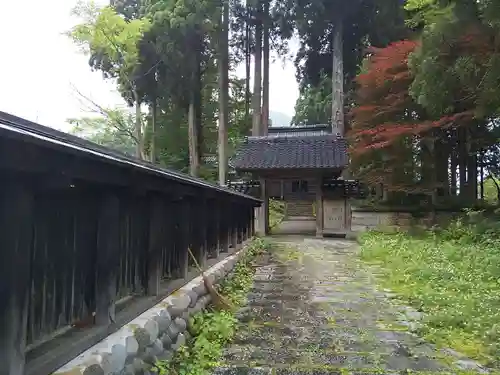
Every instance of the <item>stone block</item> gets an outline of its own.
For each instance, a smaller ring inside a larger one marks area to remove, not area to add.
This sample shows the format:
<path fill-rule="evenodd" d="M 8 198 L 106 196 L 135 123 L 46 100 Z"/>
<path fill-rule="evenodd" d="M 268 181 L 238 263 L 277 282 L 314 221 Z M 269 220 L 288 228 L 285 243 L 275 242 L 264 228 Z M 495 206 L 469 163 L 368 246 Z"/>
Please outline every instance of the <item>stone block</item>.
<path fill-rule="evenodd" d="M 172 345 L 172 349 L 176 351 L 182 346 L 186 343 L 186 338 L 184 334 L 180 333 L 177 337 L 177 338 L 176 342 Z"/>
<path fill-rule="evenodd" d="M 164 333 L 161 337 L 160 339 L 162 342 L 164 348 L 166 349 L 170 347 L 172 345 L 173 341 L 171 337 L 170 337 L 168 333 Z"/>
<path fill-rule="evenodd" d="M 180 316 L 185 310 L 182 306 L 174 305 L 169 305 L 167 309 L 172 318 L 174 318 Z"/>
<path fill-rule="evenodd" d="M 130 365 L 126 365 L 124 369 L 120 372 L 120 375 L 135 375 L 135 371 L 133 365 L 129 364 Z"/>
<path fill-rule="evenodd" d="M 119 344 L 115 344 L 112 348 L 111 355 L 109 358 L 109 373 L 114 374 L 120 372 L 124 368 L 127 355 L 127 350 L 125 345 Z"/>
<path fill-rule="evenodd" d="M 153 343 L 156 338 L 157 338 L 159 334 L 159 330 L 158 323 L 154 320 L 152 319 L 147 321 L 144 327 L 145 330 L 149 333 L 150 337 L 150 343 Z"/>
<path fill-rule="evenodd" d="M 168 327 L 171 323 L 171 319 L 170 315 L 166 309 L 165 309 L 161 311 L 159 315 L 154 317 L 153 319 L 157 322 L 158 326 L 159 334 L 160 335 L 166 331 Z"/>
<path fill-rule="evenodd" d="M 135 355 L 136 355 L 139 349 L 139 344 L 137 340 L 134 336 L 130 336 L 126 338 L 125 342 L 126 352 L 128 356 Z"/>
<path fill-rule="evenodd" d="M 138 351 L 143 351 L 152 342 L 150 333 L 145 329 L 140 327 L 135 330 L 134 335 L 138 343 Z"/>
<path fill-rule="evenodd" d="M 191 317 L 190 310 L 192 309 L 187 309 L 189 310 L 184 311 L 179 318 L 180 318 L 186 321 L 187 323 L 189 320 L 190 315 Z"/>
<path fill-rule="evenodd" d="M 194 307 L 194 306 L 199 298 L 197 293 L 193 290 L 192 290 L 188 292 L 187 295 L 188 296 L 190 300 L 189 307 Z"/>
<path fill-rule="evenodd" d="M 204 285 L 203 281 L 191 289 L 198 295 L 199 298 L 207 293 L 207 291 Z"/>
<path fill-rule="evenodd" d="M 176 296 L 172 299 L 171 304 L 183 309 L 184 310 L 188 308 L 189 304 L 191 301 L 188 295 L 186 294 L 181 294 Z"/>
<path fill-rule="evenodd" d="M 176 338 L 179 333 L 179 330 L 176 324 L 171 324 L 167 330 L 166 334 L 172 339 L 173 342 L 175 338 Z"/>
<path fill-rule="evenodd" d="M 164 350 L 163 344 L 161 340 L 160 339 L 156 339 L 151 346 L 152 354 L 156 356 L 163 352 Z"/>
<path fill-rule="evenodd" d="M 146 364 L 143 360 L 139 358 L 135 358 L 132 365 L 133 367 L 133 369 L 136 374 L 140 374 L 143 373 L 148 370 L 150 366 Z"/>
<path fill-rule="evenodd" d="M 176 318 L 174 321 L 177 327 L 179 332 L 181 333 L 185 331 L 187 327 L 187 323 L 184 319 L 180 318 Z"/>
<path fill-rule="evenodd" d="M 148 347 L 145 351 L 140 357 L 143 361 L 145 364 L 150 365 L 150 366 L 155 364 L 158 360 L 156 355 L 153 352 L 155 351 L 150 347 Z"/>

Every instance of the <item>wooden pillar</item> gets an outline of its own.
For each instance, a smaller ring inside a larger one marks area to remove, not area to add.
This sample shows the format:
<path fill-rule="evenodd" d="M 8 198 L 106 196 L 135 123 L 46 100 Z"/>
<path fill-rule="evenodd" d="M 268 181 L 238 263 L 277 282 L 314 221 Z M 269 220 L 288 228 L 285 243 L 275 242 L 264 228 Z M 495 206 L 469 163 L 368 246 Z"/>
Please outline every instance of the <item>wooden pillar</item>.
<path fill-rule="evenodd" d="M 205 202 L 203 199 L 194 198 L 190 200 L 189 219 L 189 225 L 188 229 L 189 233 L 188 238 L 188 247 L 195 257 L 199 265 L 203 268 L 206 262 L 205 255 L 206 254 L 204 246 L 206 220 L 204 216 L 205 212 L 204 206 Z M 195 265 L 188 253 L 188 260 L 190 264 Z"/>
<path fill-rule="evenodd" d="M 208 210 L 207 205 L 207 201 L 205 198 L 201 198 L 197 211 L 197 226 L 194 231 L 193 235 L 196 237 L 196 241 L 198 248 L 198 252 L 197 259 L 200 265 L 204 267 L 206 263 L 208 254 L 207 233 L 208 223 L 210 219 Z"/>
<path fill-rule="evenodd" d="M 178 246 L 177 250 L 179 259 L 179 277 L 183 279 L 187 277 L 188 273 L 189 261 L 188 247 L 190 242 L 189 239 L 190 204 L 189 200 L 185 196 L 179 203 L 179 237 Z"/>
<path fill-rule="evenodd" d="M 169 278 L 173 277 L 173 268 L 175 252 L 175 227 L 174 212 L 171 200 L 167 200 L 164 204 L 164 219 L 162 227 L 164 233 L 163 254 L 163 276 Z"/>
<path fill-rule="evenodd" d="M 318 188 L 316 194 L 316 236 L 319 237 L 323 237 L 324 225 L 324 219 L 323 198 L 323 194 L 322 179 L 320 176 L 318 183 Z"/>
<path fill-rule="evenodd" d="M 244 229 L 244 238 L 245 242 L 250 236 L 250 206 L 246 206 L 244 212 L 244 223 L 243 221 Z"/>
<path fill-rule="evenodd" d="M 25 363 L 26 336 L 30 279 L 31 252 L 33 232 L 33 196 L 25 186 L 8 181 L 2 181 L 0 188 L 0 302 L 0 365 L 2 369 L 1 373 L 8 375 L 23 375 Z"/>
<path fill-rule="evenodd" d="M 238 208 L 237 214 L 238 232 L 238 243 L 241 244 L 244 240 L 244 227 L 243 222 L 244 224 L 244 219 L 245 211 L 244 206 L 241 206 L 239 210 Z"/>
<path fill-rule="evenodd" d="M 260 179 L 261 199 L 263 202 L 261 206 L 258 211 L 259 218 L 258 219 L 258 233 L 261 235 L 265 235 L 269 234 L 269 202 L 267 184 L 266 180 L 263 178 Z"/>
<path fill-rule="evenodd" d="M 226 253 L 229 252 L 229 247 L 231 240 L 229 222 L 230 224 L 230 220 L 228 206 L 225 202 L 221 206 L 220 212 L 221 224 L 221 231 L 220 235 L 222 240 L 222 244 L 221 251 Z"/>
<path fill-rule="evenodd" d="M 221 238 L 220 234 L 221 228 L 221 212 L 220 201 L 216 200 L 214 201 L 213 214 L 213 221 L 214 227 L 213 225 L 214 234 L 213 232 L 214 244 L 214 257 L 217 258 L 219 257 L 219 253 L 221 248 Z"/>
<path fill-rule="evenodd" d="M 255 208 L 252 206 L 250 209 L 250 232 L 252 238 L 255 234 Z"/>
<path fill-rule="evenodd" d="M 119 200 L 117 196 L 107 192 L 102 199 L 98 217 L 97 243 L 96 280 L 96 324 L 101 325 L 107 325 L 113 322 L 115 317 L 116 289 L 116 283 L 120 258 L 119 235 Z"/>
<path fill-rule="evenodd" d="M 237 227 L 237 209 L 233 202 L 230 207 L 230 216 L 231 220 L 230 225 L 231 241 L 231 245 L 234 249 L 238 249 L 238 243 L 237 232 L 238 234 Z"/>
<path fill-rule="evenodd" d="M 149 244 L 147 264 L 148 264 L 148 273 L 147 294 L 152 295 L 158 295 L 160 288 L 160 281 L 162 274 L 162 252 L 164 244 L 163 241 L 165 228 L 164 227 L 164 211 L 165 207 L 161 199 L 157 197 L 152 197 L 149 201 Z"/>

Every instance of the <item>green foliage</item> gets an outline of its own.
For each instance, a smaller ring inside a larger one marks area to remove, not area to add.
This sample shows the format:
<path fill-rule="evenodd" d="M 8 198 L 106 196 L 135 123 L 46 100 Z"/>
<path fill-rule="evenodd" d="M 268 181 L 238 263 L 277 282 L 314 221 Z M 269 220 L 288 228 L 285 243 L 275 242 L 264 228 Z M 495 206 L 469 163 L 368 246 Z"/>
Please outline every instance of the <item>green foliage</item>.
<path fill-rule="evenodd" d="M 500 185 L 500 181 L 498 178 L 492 177 L 485 180 L 483 185 L 484 193 L 484 199 L 488 204 L 493 205 L 497 205 L 500 203 L 498 200 L 498 194 L 497 187 L 496 183 Z"/>
<path fill-rule="evenodd" d="M 121 16 L 111 7 L 98 8 L 93 2 L 87 3 L 80 2 L 74 10 L 75 14 L 83 19 L 83 23 L 76 25 L 69 33 L 74 42 L 83 47 L 85 52 L 90 55 L 97 53 L 101 53 L 105 54 L 112 65 L 112 73 L 116 76 L 123 78 L 131 75 L 135 70 L 139 62 L 139 50 L 138 45 L 144 34 L 151 26 L 149 20 L 145 18 L 136 19 L 128 21 Z M 130 76 L 129 80 L 133 80 Z"/>
<path fill-rule="evenodd" d="M 270 198 L 269 207 L 269 224 L 271 230 L 273 228 L 280 224 L 284 217 L 285 203 L 282 201 L 271 199 Z"/>
<path fill-rule="evenodd" d="M 212 369 L 218 365 L 224 347 L 232 339 L 236 329 L 238 321 L 232 313 L 225 311 L 213 311 L 207 310 L 194 315 L 190 318 L 188 329 L 192 338 L 185 346 L 181 347 L 170 362 L 160 361 L 156 364 L 154 370 L 161 375 L 208 375 Z M 256 257 L 269 249 L 269 243 L 261 239 L 255 239 L 248 247 L 244 254 L 235 266 L 231 275 L 222 282 L 219 292 L 226 297 L 236 307 L 241 306 L 245 301 L 253 282 L 254 268 L 251 264 Z"/>
<path fill-rule="evenodd" d="M 295 114 L 292 120 L 292 125 L 303 126 L 301 125 L 324 124 L 329 123 L 331 119 L 332 103 L 332 84 L 331 79 L 326 74 L 322 74 L 319 84 L 316 86 L 309 85 L 302 90 L 299 97 L 296 102 L 295 109 Z"/>
<path fill-rule="evenodd" d="M 127 154 L 133 156 L 135 152 L 136 141 L 134 135 L 134 115 L 125 110 L 115 109 L 103 109 L 104 115 L 98 116 L 67 119 L 67 122 L 73 126 L 70 132 L 75 135 L 89 140 L 98 144 Z"/>
<path fill-rule="evenodd" d="M 371 232 L 361 236 L 362 256 L 367 261 L 376 264 L 382 268 L 381 283 L 396 292 L 408 303 L 426 314 L 420 331 L 425 337 L 441 345 L 453 348 L 488 365 L 499 366 L 500 347 L 500 227 L 497 222 L 483 218 L 481 214 L 473 213 L 468 218 L 456 221 L 446 229 L 425 232 L 416 237 L 405 233 L 390 234 Z"/>
<path fill-rule="evenodd" d="M 411 92 L 416 101 L 437 116 L 449 113 L 472 111 L 477 118 L 485 118 L 497 116 L 500 110 L 499 94 L 498 90 L 500 79 L 500 58 L 499 49 L 500 15 L 498 5 L 491 1 L 472 2 L 464 0 L 444 1 L 415 1 L 408 1 L 407 8 L 415 12 L 423 27 L 421 48 L 416 52 L 410 61 L 415 78 Z"/>

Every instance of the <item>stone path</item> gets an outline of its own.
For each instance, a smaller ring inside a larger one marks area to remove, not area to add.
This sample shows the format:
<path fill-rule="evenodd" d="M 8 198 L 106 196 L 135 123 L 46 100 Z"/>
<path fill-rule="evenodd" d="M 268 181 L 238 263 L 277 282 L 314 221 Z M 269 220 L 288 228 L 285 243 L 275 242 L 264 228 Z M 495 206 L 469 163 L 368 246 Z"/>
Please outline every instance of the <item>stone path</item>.
<path fill-rule="evenodd" d="M 214 375 L 245 374 L 253 375 L 268 374 L 403 374 L 409 371 L 432 373 L 457 373 L 452 361 L 408 331 L 409 320 L 385 293 L 376 290 L 373 275 L 358 260 L 356 243 L 344 240 L 324 240 L 287 237 L 281 241 L 277 239 L 273 252 L 258 260 L 253 289 L 248 297 L 248 305 L 239 312 L 240 327 L 233 343 L 225 352 L 222 366 L 214 371 Z"/>

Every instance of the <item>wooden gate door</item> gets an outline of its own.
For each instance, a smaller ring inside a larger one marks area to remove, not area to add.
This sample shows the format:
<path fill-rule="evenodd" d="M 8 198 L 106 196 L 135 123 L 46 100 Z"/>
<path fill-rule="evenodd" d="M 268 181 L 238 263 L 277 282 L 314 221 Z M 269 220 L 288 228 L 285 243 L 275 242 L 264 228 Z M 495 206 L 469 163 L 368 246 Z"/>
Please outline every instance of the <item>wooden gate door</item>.
<path fill-rule="evenodd" d="M 346 228 L 346 213 L 345 200 L 324 200 L 324 231 L 327 233 L 332 233 L 345 232 Z"/>

